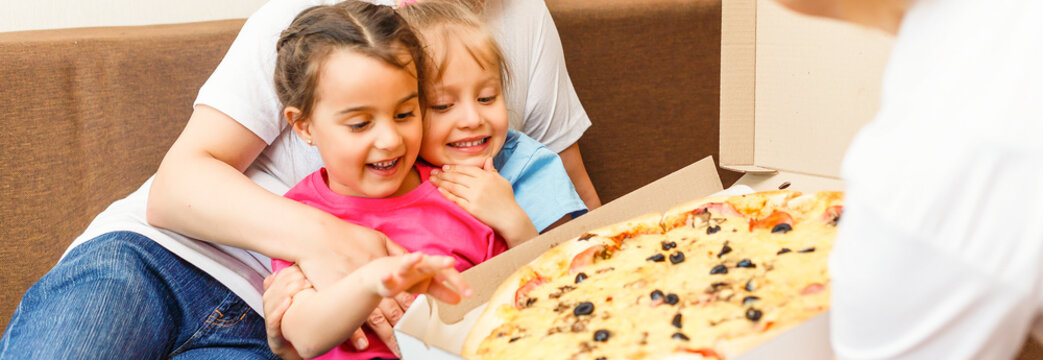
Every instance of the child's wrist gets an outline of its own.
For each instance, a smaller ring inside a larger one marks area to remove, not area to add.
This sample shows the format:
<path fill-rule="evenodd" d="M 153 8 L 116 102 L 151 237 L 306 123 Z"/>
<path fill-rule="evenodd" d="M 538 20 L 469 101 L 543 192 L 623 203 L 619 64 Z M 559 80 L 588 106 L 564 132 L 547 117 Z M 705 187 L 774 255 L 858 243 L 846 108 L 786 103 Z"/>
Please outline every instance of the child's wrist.
<path fill-rule="evenodd" d="M 510 221 L 505 221 L 504 227 L 500 232 L 502 237 L 512 243 L 516 244 L 527 240 L 538 235 L 538 232 L 527 215 L 527 214 L 518 207 L 517 211 L 512 212 L 513 216 L 510 217 Z"/>

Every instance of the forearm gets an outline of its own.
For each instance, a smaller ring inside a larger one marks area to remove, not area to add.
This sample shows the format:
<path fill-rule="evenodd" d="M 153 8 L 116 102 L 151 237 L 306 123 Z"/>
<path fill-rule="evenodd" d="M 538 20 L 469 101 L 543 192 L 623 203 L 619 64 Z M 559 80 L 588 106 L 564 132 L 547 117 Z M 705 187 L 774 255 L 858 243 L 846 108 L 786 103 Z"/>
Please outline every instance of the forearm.
<path fill-rule="evenodd" d="M 575 143 L 570 146 L 558 154 L 580 198 L 587 207 L 591 211 L 601 206 L 601 202 L 585 168 L 578 144 L 579 143 Z"/>
<path fill-rule="evenodd" d="M 212 108 L 201 105 L 196 108 L 187 126 L 163 159 L 151 187 L 147 208 L 147 219 L 150 224 L 202 240 L 256 251 L 274 258 L 297 261 L 305 254 L 318 254 L 325 246 L 324 241 L 343 223 L 334 217 L 318 210 L 274 194 L 253 183 L 243 172 L 267 146 L 264 141 L 234 120 Z"/>
<path fill-rule="evenodd" d="M 320 211 L 271 193 L 255 184 L 240 172 L 215 159 L 201 156 L 193 159 L 166 158 L 153 183 L 148 202 L 148 219 L 151 224 L 202 240 L 256 251 L 271 257 L 297 261 L 300 255 L 296 250 L 301 249 L 311 239 L 318 239 L 313 230 L 324 219 Z M 313 236 L 301 236 L 307 233 Z"/>
<path fill-rule="evenodd" d="M 321 291 L 303 292 L 294 297 L 293 302 L 283 318 L 282 329 L 285 337 L 303 357 L 310 358 L 322 355 L 347 340 L 355 330 L 361 327 L 381 299 L 371 285 L 367 285 L 365 277 L 356 272 L 336 282 L 333 286 Z"/>
<path fill-rule="evenodd" d="M 496 225 L 490 225 L 507 243 L 509 248 L 512 248 L 539 235 L 537 230 L 528 216 L 518 204 L 512 202 L 512 204 L 504 204 L 504 206 L 515 208 L 510 211 L 510 215 L 500 219 Z"/>

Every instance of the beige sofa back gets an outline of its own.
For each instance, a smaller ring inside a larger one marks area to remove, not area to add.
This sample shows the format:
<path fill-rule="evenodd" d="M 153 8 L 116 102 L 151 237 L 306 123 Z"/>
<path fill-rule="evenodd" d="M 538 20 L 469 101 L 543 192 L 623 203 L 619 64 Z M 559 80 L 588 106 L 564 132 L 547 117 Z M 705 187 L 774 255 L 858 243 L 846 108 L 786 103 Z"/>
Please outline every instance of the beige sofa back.
<path fill-rule="evenodd" d="M 6 268 L 0 274 L 0 326 L 5 326 L 24 291 L 51 267 L 76 235 L 83 231 L 92 218 L 113 201 L 130 193 L 155 171 L 163 155 L 187 121 L 196 92 L 217 65 L 244 21 L 235 20 L 188 24 L 0 33 L 0 107 L 4 112 L 0 127 L 0 212 L 0 261 Z"/>

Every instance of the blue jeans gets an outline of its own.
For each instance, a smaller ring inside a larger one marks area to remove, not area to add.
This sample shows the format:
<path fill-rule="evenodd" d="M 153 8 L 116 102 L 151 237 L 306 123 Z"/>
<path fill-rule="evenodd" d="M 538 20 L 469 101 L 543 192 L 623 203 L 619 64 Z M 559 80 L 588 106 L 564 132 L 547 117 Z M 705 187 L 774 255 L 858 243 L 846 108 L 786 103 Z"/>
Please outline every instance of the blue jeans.
<path fill-rule="evenodd" d="M 264 320 L 237 296 L 213 278 L 142 235 L 130 232 L 114 232 L 97 237 L 76 247 L 41 279 L 28 290 L 14 314 L 0 342 L 0 359 L 277 359 L 267 346 Z"/>

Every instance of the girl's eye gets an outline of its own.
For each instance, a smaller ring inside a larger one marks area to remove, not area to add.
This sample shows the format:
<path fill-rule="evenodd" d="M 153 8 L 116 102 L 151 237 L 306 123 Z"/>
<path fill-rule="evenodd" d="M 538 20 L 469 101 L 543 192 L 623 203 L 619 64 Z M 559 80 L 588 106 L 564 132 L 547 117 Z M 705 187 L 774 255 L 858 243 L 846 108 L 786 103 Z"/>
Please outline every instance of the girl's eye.
<path fill-rule="evenodd" d="M 442 104 L 440 105 L 433 105 L 429 107 L 432 109 L 438 111 L 444 111 L 449 109 L 452 105 L 453 104 Z"/>
<path fill-rule="evenodd" d="M 487 97 L 481 97 L 477 99 L 479 102 L 485 104 L 493 102 L 496 98 L 496 96 L 491 96 Z"/>
<path fill-rule="evenodd" d="M 351 123 L 346 125 L 350 130 L 355 131 L 359 131 L 363 130 L 368 127 L 371 123 L 370 121 L 360 121 L 362 122 Z"/>
<path fill-rule="evenodd" d="M 403 120 L 408 119 L 414 116 L 414 112 L 412 111 L 396 114 L 395 118 L 398 120 Z"/>

